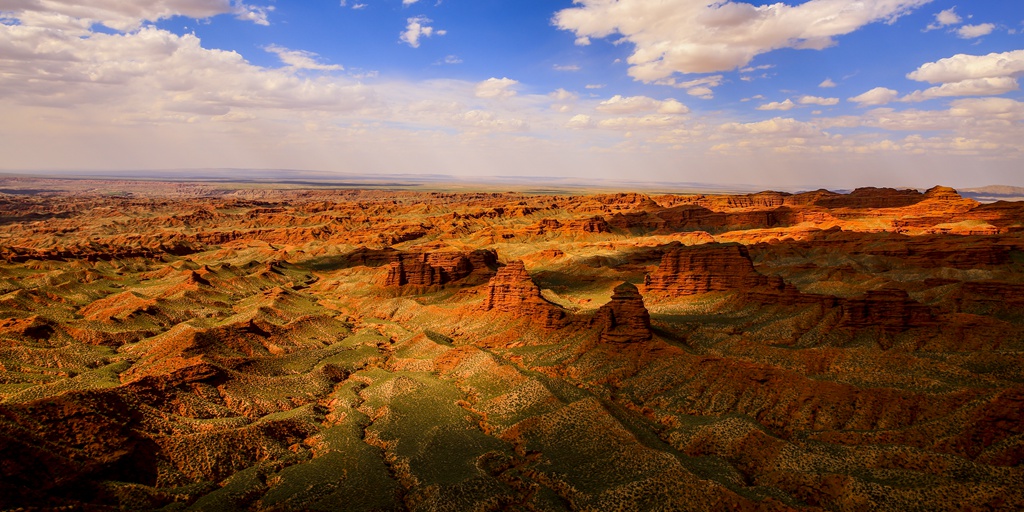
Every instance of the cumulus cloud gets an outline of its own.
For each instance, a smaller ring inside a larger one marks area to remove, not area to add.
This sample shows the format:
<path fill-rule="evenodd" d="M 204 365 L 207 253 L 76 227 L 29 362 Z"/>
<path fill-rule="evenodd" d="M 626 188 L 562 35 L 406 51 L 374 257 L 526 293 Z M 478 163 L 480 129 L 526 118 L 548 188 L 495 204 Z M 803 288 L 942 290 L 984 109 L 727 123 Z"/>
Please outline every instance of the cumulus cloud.
<path fill-rule="evenodd" d="M 990 118 L 1008 121 L 1019 121 L 1024 120 L 1024 102 L 1014 100 L 1007 98 L 972 98 L 956 100 L 951 103 L 950 114 L 954 116 L 973 119 L 984 118 Z"/>
<path fill-rule="evenodd" d="M 312 61 L 312 54 L 273 47 L 286 63 L 292 58 L 291 66 L 280 69 L 268 69 L 252 65 L 236 52 L 202 48 L 199 38 L 190 34 L 181 36 L 150 26 L 125 34 L 90 33 L 86 35 L 41 29 L 27 24 L 12 25 L 2 24 L 0 28 L 0 98 L 23 104 L 83 108 L 93 105 L 112 105 L 156 111 L 190 112 L 208 115 L 223 115 L 235 108 L 321 108 L 333 111 L 356 110 L 370 100 L 369 92 L 361 86 L 321 77 L 305 78 L 295 74 L 296 64 L 322 66 Z"/>
<path fill-rule="evenodd" d="M 551 109 L 557 112 L 569 112 L 573 110 L 575 102 L 579 99 L 579 96 L 575 93 L 568 91 L 563 88 L 560 88 L 547 95 L 553 102 L 551 105 Z"/>
<path fill-rule="evenodd" d="M 583 114 L 579 114 L 574 116 L 566 123 L 566 127 L 571 128 L 578 129 L 587 128 L 592 126 L 592 120 L 590 116 Z"/>
<path fill-rule="evenodd" d="M 772 102 L 758 106 L 756 110 L 769 111 L 788 111 L 796 106 L 792 100 L 788 99 L 781 102 Z"/>
<path fill-rule="evenodd" d="M 265 50 L 271 53 L 277 54 L 281 61 L 288 66 L 297 69 L 315 70 L 324 71 L 339 71 L 345 69 L 340 65 L 330 65 L 317 62 L 316 58 L 318 54 L 312 52 L 300 50 L 290 50 L 286 48 L 275 45 L 269 45 L 264 47 Z"/>
<path fill-rule="evenodd" d="M 446 34 L 446 30 L 438 30 L 427 24 L 432 23 L 431 19 L 421 15 L 407 19 L 407 23 L 406 30 L 400 33 L 400 40 L 415 48 L 420 47 L 420 38 L 428 38 L 434 35 L 442 36 Z"/>
<path fill-rule="evenodd" d="M 234 8 L 229 0 L 198 1 L 194 0 L 141 0 L 129 2 L 117 0 L 93 0 L 85 2 L 66 0 L 43 0 L 4 2 L 12 5 L 5 6 L 2 10 L 16 10 L 16 12 L 32 12 L 56 14 L 102 24 L 106 27 L 121 31 L 128 31 L 136 29 L 145 21 L 155 21 L 179 15 L 197 18 L 205 18 L 233 12 L 238 15 L 247 9 L 255 9 L 240 2 Z"/>
<path fill-rule="evenodd" d="M 475 96 L 479 98 L 490 99 L 501 99 L 510 98 L 518 94 L 514 87 L 520 83 L 515 80 L 504 77 L 499 79 L 492 77 L 477 84 L 475 88 Z"/>
<path fill-rule="evenodd" d="M 837 84 L 830 78 L 826 78 L 825 80 L 821 82 L 818 86 L 820 88 L 833 88 L 837 86 Z"/>
<path fill-rule="evenodd" d="M 656 129 L 679 125 L 682 121 L 679 117 L 668 115 L 644 115 L 642 116 L 631 116 L 615 117 L 601 120 L 597 122 L 597 127 L 605 129 L 626 131 Z"/>
<path fill-rule="evenodd" d="M 578 38 L 600 38 L 618 34 L 636 47 L 629 59 L 629 74 L 637 80 L 653 82 L 671 77 L 675 73 L 708 73 L 736 69 L 748 65 L 755 56 L 780 48 L 822 49 L 834 43 L 834 37 L 850 33 L 869 23 L 892 20 L 931 0 L 866 0 L 855 2 L 832 0 L 811 0 L 795 6 L 779 3 L 757 6 L 747 3 L 729 1 L 673 0 L 654 2 L 643 0 L 577 0 L 577 6 L 558 11 L 553 21 L 559 28 L 574 32 Z"/>
<path fill-rule="evenodd" d="M 971 25 L 964 25 L 957 29 L 957 36 L 963 39 L 970 39 L 984 36 L 992 33 L 995 28 L 995 25 L 991 23 L 983 23 L 985 24 Z"/>
<path fill-rule="evenodd" d="M 943 97 L 968 96 L 985 96 L 998 95 L 1020 89 L 1016 79 L 1008 77 L 996 77 L 994 78 L 979 78 L 947 83 L 921 91 L 916 91 L 900 99 L 913 102 Z"/>
<path fill-rule="evenodd" d="M 555 91 L 549 94 L 549 97 L 556 101 L 566 102 L 567 101 L 574 101 L 578 99 L 578 95 L 569 91 L 568 91 L 563 88 L 560 88 Z"/>
<path fill-rule="evenodd" d="M 1011 77 L 1024 74 L 1024 50 L 1016 50 L 1002 53 L 992 53 L 985 55 L 975 55 L 959 54 L 933 62 L 926 63 L 906 76 L 913 80 L 934 83 L 945 83 L 956 82 L 969 79 L 1005 77 Z"/>
<path fill-rule="evenodd" d="M 689 110 L 686 106 L 674 99 L 669 99 L 661 101 L 645 96 L 639 96 L 625 97 L 620 95 L 616 95 L 611 98 L 600 103 L 596 108 L 597 111 L 614 114 L 632 114 L 648 112 L 656 112 L 662 114 L 686 114 Z"/>
<path fill-rule="evenodd" d="M 839 98 L 828 98 L 806 95 L 798 98 L 798 103 L 806 105 L 810 105 L 831 106 L 835 105 L 839 103 Z"/>
<path fill-rule="evenodd" d="M 822 134 L 821 130 L 812 123 L 803 122 L 790 118 L 777 118 L 751 123 L 728 123 L 721 125 L 720 129 L 725 132 L 729 133 L 753 135 L 766 135 L 770 134 L 775 135 L 781 134 L 789 136 L 795 136 L 806 137 L 817 136 Z"/>
<path fill-rule="evenodd" d="M 925 31 L 935 30 L 944 27 L 961 23 L 962 20 L 960 16 L 955 13 L 955 7 L 953 7 L 948 9 L 941 11 L 935 15 L 935 21 L 926 27 Z"/>
<path fill-rule="evenodd" d="M 876 87 L 860 95 L 854 97 L 848 98 L 848 101 L 860 104 L 862 106 L 873 106 L 884 105 L 897 99 L 899 95 L 898 91 L 883 87 Z"/>
<path fill-rule="evenodd" d="M 957 96 L 980 96 L 997 95 L 1020 89 L 1016 78 L 1024 72 L 1024 49 L 1001 53 L 993 53 L 986 55 L 972 55 L 960 54 L 933 62 L 927 63 L 907 75 L 910 79 L 940 85 L 921 91 L 916 91 L 904 97 L 903 101 L 922 101 L 934 98 Z"/>
<path fill-rule="evenodd" d="M 673 78 L 668 81 L 676 87 L 685 89 L 688 95 L 699 97 L 703 99 L 713 99 L 713 88 L 721 85 L 724 79 L 723 75 L 713 75 L 688 81 L 680 82 L 676 83 Z"/>

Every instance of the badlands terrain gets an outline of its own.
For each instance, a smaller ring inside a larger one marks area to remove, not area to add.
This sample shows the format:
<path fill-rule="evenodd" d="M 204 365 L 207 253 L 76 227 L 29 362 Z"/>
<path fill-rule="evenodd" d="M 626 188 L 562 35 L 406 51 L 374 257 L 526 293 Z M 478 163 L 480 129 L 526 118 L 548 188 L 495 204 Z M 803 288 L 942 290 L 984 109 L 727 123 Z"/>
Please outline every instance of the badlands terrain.
<path fill-rule="evenodd" d="M 179 183 L 4 178 L 0 196 L 0 509 L 156 510 L 1021 510 L 1024 501 L 1024 202 L 977 203 L 944 186 L 920 191 L 866 188 L 843 194 L 826 191 L 732 195 L 615 193 L 611 194 L 298 189 Z"/>

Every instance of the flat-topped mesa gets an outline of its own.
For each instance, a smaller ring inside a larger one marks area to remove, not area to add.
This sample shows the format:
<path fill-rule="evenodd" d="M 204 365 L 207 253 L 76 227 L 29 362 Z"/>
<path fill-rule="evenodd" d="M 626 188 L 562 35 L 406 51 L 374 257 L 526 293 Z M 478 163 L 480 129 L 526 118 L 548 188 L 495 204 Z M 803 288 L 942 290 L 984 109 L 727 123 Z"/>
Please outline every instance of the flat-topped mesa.
<path fill-rule="evenodd" d="M 393 260 L 388 266 L 388 273 L 383 284 L 390 287 L 413 286 L 423 287 L 438 286 L 457 281 L 464 285 L 481 284 L 494 275 L 497 267 L 497 253 L 492 250 L 475 250 L 468 253 L 454 252 L 410 253 L 396 253 Z"/>
<path fill-rule="evenodd" d="M 925 198 L 928 199 L 946 201 L 962 201 L 963 198 L 958 191 L 952 188 L 943 186 L 935 186 L 924 192 Z"/>
<path fill-rule="evenodd" d="M 715 291 L 723 291 L 761 287 L 769 285 L 776 286 L 780 284 L 757 272 L 754 268 L 748 252 L 744 245 L 729 243 L 725 244 L 712 243 L 692 246 L 683 246 L 664 255 L 657 270 L 645 277 L 645 291 L 675 296 L 693 295 Z"/>
<path fill-rule="evenodd" d="M 523 261 L 514 261 L 499 269 L 489 281 L 483 307 L 485 311 L 495 310 L 523 318 L 527 318 L 540 322 L 544 328 L 553 329 L 562 327 L 568 323 L 568 318 L 565 311 L 557 305 L 550 302 L 543 298 L 540 287 L 535 284 L 526 269 Z"/>
<path fill-rule="evenodd" d="M 840 208 L 869 209 L 906 207 L 919 203 L 925 199 L 925 195 L 913 189 L 902 189 L 867 187 L 862 187 L 854 190 L 847 194 L 839 194 L 821 197 L 814 203 L 818 206 L 829 208 Z"/>
<path fill-rule="evenodd" d="M 628 343 L 648 341 L 653 337 L 651 329 L 650 316 L 644 304 L 643 299 L 637 287 L 630 283 L 622 283 L 613 290 L 613 294 L 609 302 L 600 307 L 593 321 L 597 325 L 602 327 L 599 341 L 609 343 Z"/>

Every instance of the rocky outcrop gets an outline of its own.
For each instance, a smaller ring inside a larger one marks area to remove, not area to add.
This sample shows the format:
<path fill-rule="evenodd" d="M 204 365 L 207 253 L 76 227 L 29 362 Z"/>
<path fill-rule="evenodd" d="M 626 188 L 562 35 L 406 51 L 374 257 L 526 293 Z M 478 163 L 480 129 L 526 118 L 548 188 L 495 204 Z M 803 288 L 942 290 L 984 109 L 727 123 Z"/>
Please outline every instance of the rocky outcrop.
<path fill-rule="evenodd" d="M 593 322 L 601 327 L 600 341 L 607 343 L 626 343 L 647 341 L 652 338 L 651 326 L 649 313 L 644 304 L 643 298 L 636 286 L 630 283 L 622 283 L 614 289 L 611 300 L 599 309 Z"/>
<path fill-rule="evenodd" d="M 566 222 L 562 222 L 556 219 L 550 218 L 546 218 L 539 221 L 535 224 L 525 229 L 525 233 L 533 235 L 540 235 L 557 233 L 570 234 L 579 234 L 584 233 L 593 234 L 610 232 L 610 227 L 603 217 L 597 216 L 581 219 L 574 219 Z"/>
<path fill-rule="evenodd" d="M 412 258 L 403 258 L 388 265 L 388 273 L 385 279 L 385 286 L 393 287 L 410 285 L 415 286 L 430 286 L 443 284 L 444 278 L 440 268 L 433 267 L 428 263 L 426 254 L 419 254 Z"/>
<path fill-rule="evenodd" d="M 388 272 L 383 283 L 389 287 L 416 286 L 423 287 L 438 286 L 457 281 L 468 285 L 481 284 L 494 275 L 497 267 L 497 253 L 492 250 L 476 250 L 468 253 L 452 252 L 411 253 L 396 253 L 392 262 L 388 266 Z"/>
<path fill-rule="evenodd" d="M 935 319 L 929 307 L 912 299 L 904 290 L 894 288 L 868 291 L 863 297 L 842 300 L 842 325 L 856 329 L 863 328 L 878 328 L 884 332 L 891 333 L 899 333 L 915 327 L 927 326 L 933 324 Z"/>
<path fill-rule="evenodd" d="M 856 189 L 848 194 L 841 194 L 821 197 L 814 203 L 818 206 L 829 208 L 858 208 L 856 209 L 906 207 L 920 202 L 925 199 L 924 195 L 916 190 L 908 189 L 902 190 L 887 188 L 864 187 Z"/>
<path fill-rule="evenodd" d="M 745 246 L 737 244 L 720 244 L 714 243 L 692 246 L 683 246 L 664 255 L 656 271 L 646 276 L 644 284 L 646 291 L 673 296 L 683 296 L 718 291 L 755 288 L 771 284 L 772 280 L 756 271 Z"/>
<path fill-rule="evenodd" d="M 495 275 L 489 281 L 483 306 L 483 310 L 490 311 L 495 310 L 522 318 L 528 318 L 540 323 L 544 328 L 555 329 L 568 324 L 568 318 L 565 311 L 559 306 L 548 301 L 541 296 L 541 289 L 533 282 L 522 261 L 514 261 L 499 269 Z"/>

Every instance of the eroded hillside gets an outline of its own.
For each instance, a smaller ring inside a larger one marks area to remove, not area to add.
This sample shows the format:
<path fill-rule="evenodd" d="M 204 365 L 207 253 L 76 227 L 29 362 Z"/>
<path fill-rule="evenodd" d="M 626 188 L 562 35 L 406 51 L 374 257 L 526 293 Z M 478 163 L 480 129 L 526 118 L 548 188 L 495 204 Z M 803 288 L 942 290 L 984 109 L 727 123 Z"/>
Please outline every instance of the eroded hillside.
<path fill-rule="evenodd" d="M 150 184 L 145 194 L 58 193 L 0 194 L 0 506 L 199 510 L 879 510 L 1024 509 L 1024 204 L 1007 202 L 982 205 L 940 186 L 923 193 L 882 189 L 739 195 L 552 195 L 404 192 L 380 190 L 213 190 L 200 187 Z"/>

